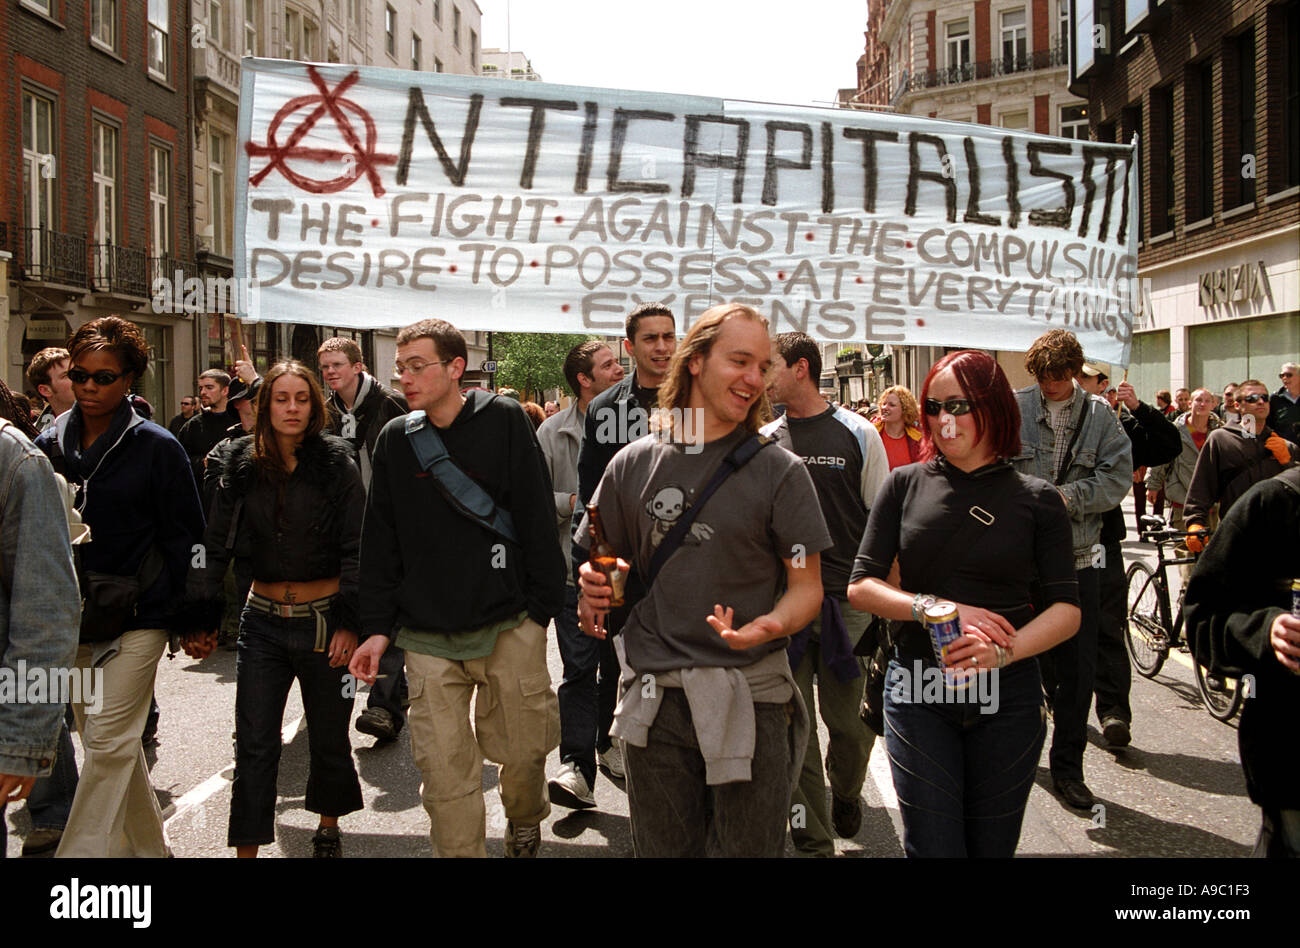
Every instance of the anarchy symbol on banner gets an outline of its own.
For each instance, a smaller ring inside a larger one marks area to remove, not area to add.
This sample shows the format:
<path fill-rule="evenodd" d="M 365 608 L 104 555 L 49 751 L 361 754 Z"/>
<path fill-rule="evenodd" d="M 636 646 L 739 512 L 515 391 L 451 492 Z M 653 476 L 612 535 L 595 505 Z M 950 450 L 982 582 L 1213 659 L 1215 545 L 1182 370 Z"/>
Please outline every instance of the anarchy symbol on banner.
<path fill-rule="evenodd" d="M 313 66 L 307 66 L 308 76 L 321 94 L 295 97 L 284 104 L 273 118 L 267 130 L 267 144 L 249 142 L 244 146 L 250 157 L 270 157 L 269 163 L 250 177 L 250 184 L 256 187 L 275 169 L 299 189 L 316 194 L 336 193 L 349 187 L 365 175 L 376 198 L 385 194 L 376 166 L 396 164 L 398 156 L 376 153 L 377 133 L 373 117 L 354 101 L 342 97 L 343 93 L 360 79 L 356 69 L 331 89 Z M 332 118 L 346 149 L 307 147 L 299 144 L 327 113 Z M 289 166 L 290 161 L 341 162 L 345 173 L 333 178 L 320 180 L 302 175 Z M 276 134 L 289 117 L 306 108 L 313 109 L 291 132 L 287 140 L 281 145 Z M 363 145 L 346 112 L 360 118 L 364 127 L 365 141 Z"/>

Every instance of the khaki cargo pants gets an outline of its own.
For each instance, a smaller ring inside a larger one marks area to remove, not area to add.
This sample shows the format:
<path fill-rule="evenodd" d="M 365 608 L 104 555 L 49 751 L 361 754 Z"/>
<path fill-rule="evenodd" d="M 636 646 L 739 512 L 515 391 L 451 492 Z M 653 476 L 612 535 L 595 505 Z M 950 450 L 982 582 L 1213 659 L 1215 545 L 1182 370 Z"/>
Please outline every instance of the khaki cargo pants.
<path fill-rule="evenodd" d="M 443 857 L 485 857 L 486 811 L 482 785 L 483 758 L 500 765 L 499 790 L 506 817 L 518 824 L 539 824 L 550 812 L 544 771 L 547 754 L 559 745 L 559 707 L 546 664 L 546 630 L 529 618 L 522 624 L 499 635 L 493 653 L 482 660 L 453 661 L 406 650 L 405 657 L 410 700 L 409 723 L 414 759 L 422 774 L 421 798 L 431 820 L 430 834 L 435 855 Z M 470 697 L 474 697 L 474 727 L 470 724 Z"/>

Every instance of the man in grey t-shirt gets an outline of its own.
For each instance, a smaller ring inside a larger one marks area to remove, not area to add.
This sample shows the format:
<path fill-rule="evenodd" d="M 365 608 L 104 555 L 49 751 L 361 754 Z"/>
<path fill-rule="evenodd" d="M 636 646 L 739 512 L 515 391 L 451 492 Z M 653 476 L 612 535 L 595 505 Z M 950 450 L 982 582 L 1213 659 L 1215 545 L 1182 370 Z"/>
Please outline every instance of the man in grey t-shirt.
<path fill-rule="evenodd" d="M 728 479 L 702 509 L 679 548 L 667 560 L 644 598 L 633 607 L 617 644 L 623 666 L 623 689 L 612 732 L 623 739 L 635 848 L 641 856 L 779 856 L 783 850 L 790 795 L 806 741 L 807 718 L 784 653 L 786 638 L 808 624 L 821 605 L 820 552 L 831 545 L 812 482 L 800 459 L 781 448 L 768 445 Z M 682 342 L 660 394 L 660 410 L 672 425 L 632 444 L 613 457 L 594 495 L 608 542 L 646 577 L 655 550 L 710 480 L 725 457 L 755 433 L 767 410 L 764 388 L 771 355 L 766 321 L 749 307 L 726 303 L 705 313 Z M 583 564 L 580 615 L 585 631 L 601 637 L 610 594 L 602 574 Z"/>

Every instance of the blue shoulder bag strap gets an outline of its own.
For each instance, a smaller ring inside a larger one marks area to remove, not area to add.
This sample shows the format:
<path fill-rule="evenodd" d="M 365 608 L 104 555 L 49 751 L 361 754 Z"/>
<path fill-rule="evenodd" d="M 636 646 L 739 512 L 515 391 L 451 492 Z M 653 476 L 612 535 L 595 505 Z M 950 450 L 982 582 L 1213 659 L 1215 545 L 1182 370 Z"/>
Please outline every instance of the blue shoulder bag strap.
<path fill-rule="evenodd" d="M 424 411 L 416 410 L 406 415 L 405 430 L 420 467 L 432 475 L 452 507 L 462 515 L 517 545 L 518 541 L 510 513 L 499 508 L 485 490 L 454 463 L 434 425 L 429 422 Z"/>
<path fill-rule="evenodd" d="M 742 467 L 757 454 L 760 449 L 775 442 L 775 438 L 760 434 L 755 434 L 741 443 L 727 455 L 692 505 L 677 521 L 659 544 L 652 557 L 645 586 L 648 591 L 662 567 L 677 550 L 707 501 L 728 477 Z"/>

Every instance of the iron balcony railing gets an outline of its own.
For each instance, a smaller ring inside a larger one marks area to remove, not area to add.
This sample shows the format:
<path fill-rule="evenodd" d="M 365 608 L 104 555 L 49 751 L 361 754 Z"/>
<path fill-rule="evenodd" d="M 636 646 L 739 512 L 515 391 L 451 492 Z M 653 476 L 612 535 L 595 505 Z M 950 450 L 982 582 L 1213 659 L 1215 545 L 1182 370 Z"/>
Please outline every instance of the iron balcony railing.
<path fill-rule="evenodd" d="M 15 248 L 21 279 L 37 282 L 46 282 L 81 287 L 88 286 L 87 257 L 87 241 L 83 238 L 65 234 L 42 227 L 17 229 L 21 236 L 21 245 Z"/>
<path fill-rule="evenodd" d="M 92 245 L 92 276 L 93 288 L 100 292 L 109 292 L 142 297 L 149 296 L 149 271 L 147 254 L 142 250 L 110 244 Z"/>
<path fill-rule="evenodd" d="M 986 61 L 925 71 L 909 76 L 905 73 L 902 77 L 894 96 L 907 92 L 1012 75 L 1042 69 L 1057 68 L 1068 64 L 1068 52 L 1065 45 L 1059 44 L 1046 49 L 1021 56 L 1008 56 Z"/>

